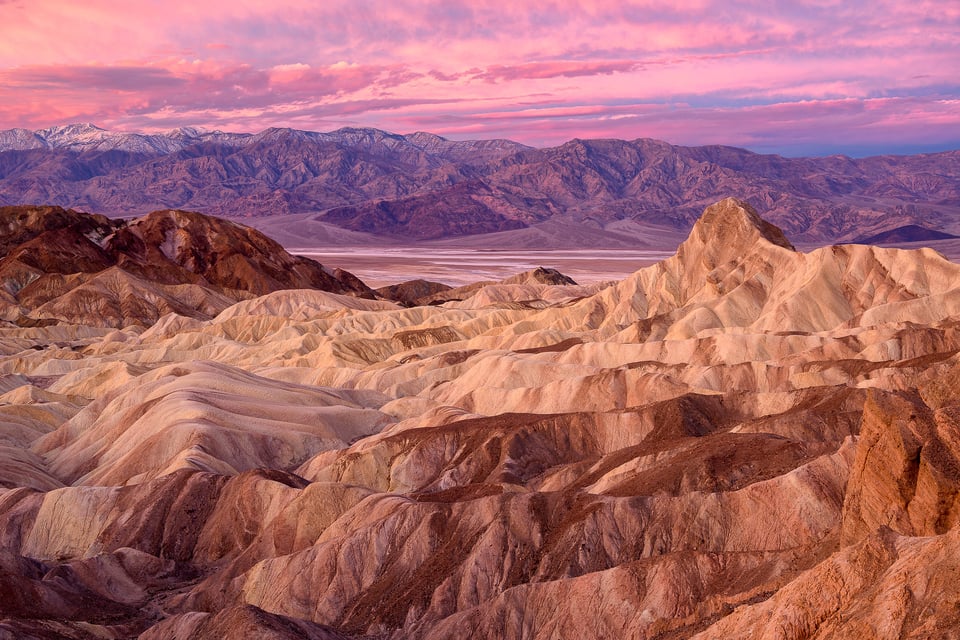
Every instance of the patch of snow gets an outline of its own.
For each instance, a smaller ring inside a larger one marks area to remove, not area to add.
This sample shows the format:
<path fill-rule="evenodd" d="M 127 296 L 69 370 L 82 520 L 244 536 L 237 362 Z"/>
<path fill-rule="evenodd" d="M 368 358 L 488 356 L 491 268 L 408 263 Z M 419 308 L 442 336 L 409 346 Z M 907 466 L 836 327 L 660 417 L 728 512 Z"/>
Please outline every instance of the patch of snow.
<path fill-rule="evenodd" d="M 248 134 L 236 134 L 219 131 L 210 131 L 195 127 L 185 127 L 161 134 L 148 134 L 112 132 L 87 123 L 51 127 L 35 131 L 19 128 L 0 131 L 0 151 L 36 149 L 66 149 L 79 152 L 116 150 L 149 154 L 167 154 L 177 152 L 191 145 L 207 142 L 236 147 L 242 145 L 252 136 Z"/>
<path fill-rule="evenodd" d="M 15 128 L 0 132 L 0 151 L 23 150 L 49 148 L 49 146 L 43 138 L 32 131 L 20 128 Z"/>

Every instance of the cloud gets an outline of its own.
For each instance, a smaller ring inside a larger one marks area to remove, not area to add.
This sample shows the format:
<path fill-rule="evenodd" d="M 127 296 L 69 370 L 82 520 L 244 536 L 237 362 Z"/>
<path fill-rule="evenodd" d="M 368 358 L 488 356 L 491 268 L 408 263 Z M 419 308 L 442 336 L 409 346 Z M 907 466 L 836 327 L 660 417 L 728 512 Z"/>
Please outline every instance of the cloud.
<path fill-rule="evenodd" d="M 40 91 L 51 88 L 83 88 L 92 90 L 125 91 L 152 89 L 169 89 L 183 84 L 183 80 L 172 75 L 168 70 L 148 67 L 126 66 L 85 66 L 41 67 L 33 66 L 4 71 L 0 71 L 0 81 L 9 88 L 21 90 L 31 89 Z"/>
<path fill-rule="evenodd" d="M 583 76 L 604 75 L 634 71 L 640 67 L 641 63 L 634 61 L 562 61 L 534 62 L 515 65 L 492 65 L 474 77 L 492 82 L 528 79 L 542 79 L 562 77 L 571 78 Z"/>
<path fill-rule="evenodd" d="M 956 138 L 956 68 L 960 67 L 960 4 L 945 1 L 821 0 L 760 4 L 747 0 L 633 1 L 604 0 L 501 3 L 490 0 L 349 0 L 260 2 L 256 0 L 169 0 L 164 3 L 122 3 L 115 0 L 0 2 L 0 81 L 5 99 L 0 106 L 0 129 L 15 126 L 40 127 L 85 119 L 117 127 L 151 127 L 153 123 L 225 125 L 254 129 L 295 123 L 305 129 L 350 124 L 395 129 L 426 129 L 449 135 L 502 135 L 537 144 L 552 144 L 564 137 L 651 136 L 693 144 L 698 140 L 787 149 L 822 141 L 824 148 L 883 139 L 951 140 Z"/>
<path fill-rule="evenodd" d="M 465 112 L 458 107 L 409 116 L 398 114 L 396 129 L 400 131 L 426 130 L 439 131 L 452 138 L 513 138 L 538 146 L 554 145 L 575 137 L 632 139 L 647 137 L 682 145 L 720 144 L 744 147 L 763 152 L 796 155 L 839 153 L 858 155 L 881 152 L 885 149 L 899 151 L 960 149 L 960 100 L 905 98 L 879 98 L 871 99 L 810 100 L 741 107 L 696 107 L 674 104 L 642 103 L 614 105 L 560 105 L 550 104 L 513 111 Z"/>
<path fill-rule="evenodd" d="M 0 81 L 6 88 L 10 101 L 25 106 L 55 105 L 60 112 L 75 109 L 78 114 L 103 116 L 113 120 L 125 113 L 141 115 L 157 110 L 176 111 L 259 109 L 321 100 L 383 86 L 387 88 L 412 76 L 402 68 L 358 65 L 336 65 L 325 68 L 314 68 L 305 64 L 290 64 L 261 70 L 245 64 L 225 65 L 208 61 L 176 59 L 149 66 L 103 67 L 99 66 L 27 67 L 0 71 Z M 18 120 L 36 124 L 44 113 L 24 110 Z"/>

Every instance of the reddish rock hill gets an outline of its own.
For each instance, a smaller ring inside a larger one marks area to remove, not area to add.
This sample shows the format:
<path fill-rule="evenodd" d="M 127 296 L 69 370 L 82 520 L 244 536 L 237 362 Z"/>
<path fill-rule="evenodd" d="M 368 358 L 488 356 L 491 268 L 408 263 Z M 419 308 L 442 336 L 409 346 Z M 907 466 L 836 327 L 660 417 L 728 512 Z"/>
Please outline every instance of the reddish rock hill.
<path fill-rule="evenodd" d="M 210 317 L 236 301 L 284 289 L 312 289 L 370 297 L 375 294 L 353 275 L 338 269 L 331 270 L 310 259 L 289 255 L 280 245 L 253 229 L 214 217 L 178 210 L 158 211 L 130 221 L 114 220 L 55 207 L 0 207 L 0 252 L 0 277 L 4 318 L 26 324 L 56 320 L 100 326 L 150 325 L 162 314 L 172 312 L 191 317 Z"/>
<path fill-rule="evenodd" d="M 394 301 L 404 305 L 411 306 L 418 304 L 420 299 L 435 295 L 452 289 L 453 287 L 445 284 L 421 279 L 417 279 L 383 287 L 376 289 L 377 294 L 386 299 Z"/>

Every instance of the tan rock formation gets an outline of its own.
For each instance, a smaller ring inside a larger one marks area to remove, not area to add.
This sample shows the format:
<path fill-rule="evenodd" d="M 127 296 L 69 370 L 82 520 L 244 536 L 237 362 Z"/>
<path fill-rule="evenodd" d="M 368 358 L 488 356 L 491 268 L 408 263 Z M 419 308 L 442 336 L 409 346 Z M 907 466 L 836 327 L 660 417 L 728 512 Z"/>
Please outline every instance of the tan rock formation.
<path fill-rule="evenodd" d="M 842 246 L 801 253 L 742 202 L 728 199 L 709 208 L 675 256 L 606 288 L 544 283 L 530 275 L 464 290 L 460 300 L 415 307 L 307 289 L 282 290 L 236 302 L 177 294 L 150 328 L 101 329 L 77 322 L 112 305 L 88 308 L 67 325 L 65 305 L 43 323 L 5 323 L 0 333 L 0 635 L 48 638 L 215 638 L 245 635 L 274 638 L 716 638 L 955 637 L 958 619 L 960 484 L 960 268 L 932 252 Z M 138 231 L 159 253 L 199 269 L 207 251 L 182 240 L 165 213 Z M 169 287 L 112 267 L 85 280 L 148 299 Z"/>

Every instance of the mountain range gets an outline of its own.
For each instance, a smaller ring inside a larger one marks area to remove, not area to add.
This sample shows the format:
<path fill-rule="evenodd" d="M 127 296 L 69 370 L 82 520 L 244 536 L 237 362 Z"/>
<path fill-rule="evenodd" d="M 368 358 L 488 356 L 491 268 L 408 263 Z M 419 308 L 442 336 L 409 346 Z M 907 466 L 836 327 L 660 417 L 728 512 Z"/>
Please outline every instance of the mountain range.
<path fill-rule="evenodd" d="M 327 133 L 272 128 L 253 135 L 183 128 L 162 134 L 113 133 L 90 125 L 71 125 L 34 131 L 16 129 L 0 132 L 0 204 L 49 204 L 113 216 L 141 215 L 157 209 L 185 209 L 227 217 L 266 218 L 296 214 L 297 224 L 321 224 L 398 242 L 425 241 L 503 232 L 523 233 L 557 224 L 616 233 L 633 223 L 687 231 L 706 205 L 735 192 L 799 242 L 818 243 L 892 237 L 901 242 L 929 239 L 931 234 L 960 235 L 960 151 L 908 156 L 789 158 L 722 146 L 682 147 L 655 140 L 573 140 L 556 147 L 534 148 L 506 140 L 452 141 L 426 132 L 398 135 L 374 129 L 347 128 Z"/>
<path fill-rule="evenodd" d="M 673 255 L 614 283 L 579 285 L 546 268 L 498 282 L 447 290 L 420 281 L 396 292 L 409 304 L 319 290 L 308 283 L 248 280 L 230 249 L 257 261 L 265 239 L 232 223 L 166 210 L 124 223 L 53 209 L 8 209 L 0 237 L 17 260 L 0 265 L 8 295 L 14 270 L 54 284 L 67 279 L 60 254 L 85 257 L 89 273 L 123 273 L 121 287 L 149 301 L 162 283 L 184 282 L 212 301 L 209 309 L 164 310 L 163 316 L 114 323 L 81 304 L 25 308 L 18 317 L 0 318 L 0 638 L 218 640 L 223 638 L 437 640 L 449 638 L 779 640 L 954 638 L 960 623 L 960 269 L 934 251 L 844 245 L 799 252 L 787 235 L 744 202 L 729 197 L 706 208 Z M 300 262 L 286 270 L 310 274 L 319 267 Z M 291 259 L 278 252 L 262 268 Z M 222 306 L 228 288 L 240 299 Z"/>

